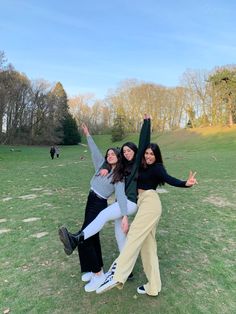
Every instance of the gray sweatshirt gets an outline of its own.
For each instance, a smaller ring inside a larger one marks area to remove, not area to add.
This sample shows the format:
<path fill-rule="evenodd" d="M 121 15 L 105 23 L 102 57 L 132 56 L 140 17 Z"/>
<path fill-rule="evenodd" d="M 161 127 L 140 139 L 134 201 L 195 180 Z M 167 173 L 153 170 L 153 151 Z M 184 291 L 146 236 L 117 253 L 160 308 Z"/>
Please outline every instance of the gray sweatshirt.
<path fill-rule="evenodd" d="M 92 160 L 94 165 L 95 171 L 95 173 L 90 182 L 91 188 L 93 190 L 96 192 L 105 199 L 109 198 L 114 192 L 121 211 L 122 216 L 123 215 L 127 215 L 127 198 L 125 194 L 125 183 L 120 181 L 113 184 L 111 183 L 112 179 L 112 173 L 113 171 L 110 172 L 108 176 L 101 176 L 100 177 L 99 172 L 105 160 L 104 156 L 103 156 L 90 135 L 87 138 L 88 145 L 91 152 Z"/>

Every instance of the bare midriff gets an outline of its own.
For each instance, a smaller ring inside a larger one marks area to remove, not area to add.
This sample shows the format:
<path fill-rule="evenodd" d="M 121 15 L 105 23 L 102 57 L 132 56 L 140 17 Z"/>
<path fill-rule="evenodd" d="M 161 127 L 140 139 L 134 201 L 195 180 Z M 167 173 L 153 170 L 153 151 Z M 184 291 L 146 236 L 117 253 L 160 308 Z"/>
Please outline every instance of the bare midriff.
<path fill-rule="evenodd" d="M 140 189 L 138 189 L 138 194 L 140 194 L 144 192 L 146 190 Z"/>

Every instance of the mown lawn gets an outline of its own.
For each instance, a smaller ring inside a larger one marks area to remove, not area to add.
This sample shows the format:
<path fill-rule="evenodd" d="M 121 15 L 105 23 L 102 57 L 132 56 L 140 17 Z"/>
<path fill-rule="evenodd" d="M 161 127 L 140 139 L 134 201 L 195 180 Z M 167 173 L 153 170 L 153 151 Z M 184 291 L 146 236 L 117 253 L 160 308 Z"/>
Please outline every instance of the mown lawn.
<path fill-rule="evenodd" d="M 93 172 L 90 156 L 85 146 L 62 147 L 60 159 L 50 160 L 49 147 L 18 147 L 0 146 L 0 313 L 7 312 L 19 314 L 28 313 L 157 313 L 165 314 L 207 313 L 236 313 L 236 182 L 236 132 L 198 133 L 182 131 L 160 136 L 153 135 L 153 139 L 159 142 L 168 172 L 177 177 L 185 179 L 190 169 L 196 170 L 199 184 L 191 189 L 179 189 L 165 185 L 160 194 L 163 207 L 163 214 L 157 231 L 158 249 L 163 288 L 158 297 L 141 296 L 136 293 L 136 287 L 146 281 L 139 258 L 134 269 L 135 279 L 131 282 L 127 282 L 123 290 L 114 289 L 104 294 L 85 293 L 80 278 L 80 270 L 77 253 L 69 257 L 64 254 L 57 233 L 58 226 L 65 224 L 73 231 L 78 230 L 83 220 L 84 208 L 89 187 L 89 182 Z M 113 223 L 108 223 L 101 233 L 105 266 L 106 270 L 117 255 L 117 249 L 114 237 Z M 105 136 L 94 137 L 103 151 L 110 143 L 109 138 Z M 138 138 L 134 135 L 128 139 L 134 140 Z"/>

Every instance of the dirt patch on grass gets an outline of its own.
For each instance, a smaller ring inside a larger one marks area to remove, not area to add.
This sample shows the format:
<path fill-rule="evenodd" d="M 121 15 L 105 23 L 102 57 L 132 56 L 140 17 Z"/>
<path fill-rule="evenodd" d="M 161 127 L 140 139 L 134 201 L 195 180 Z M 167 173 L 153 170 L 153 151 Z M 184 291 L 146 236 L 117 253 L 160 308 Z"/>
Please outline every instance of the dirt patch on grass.
<path fill-rule="evenodd" d="M 27 195 L 19 196 L 20 199 L 24 200 L 28 200 L 37 198 L 37 195 L 35 194 L 31 194 Z"/>
<path fill-rule="evenodd" d="M 21 220 L 24 222 L 31 222 L 36 221 L 42 219 L 38 217 L 30 217 L 32 218 L 28 218 Z"/>
<path fill-rule="evenodd" d="M 162 188 L 158 188 L 156 189 L 157 193 L 161 193 L 159 194 L 164 193 L 168 193 L 168 191 L 166 189 Z"/>
<path fill-rule="evenodd" d="M 2 218 L 4 219 L 0 219 L 0 223 L 6 222 L 8 220 L 6 219 Z"/>
<path fill-rule="evenodd" d="M 208 197 L 204 199 L 203 198 L 203 202 L 207 202 L 214 205 L 218 207 L 221 207 L 234 206 L 234 204 L 229 202 L 228 200 L 218 196 L 210 196 Z"/>
<path fill-rule="evenodd" d="M 50 190 L 44 190 L 42 191 L 44 195 L 53 195 L 54 193 Z"/>
<path fill-rule="evenodd" d="M 0 234 L 6 233 L 11 231 L 11 229 L 0 229 Z"/>
<path fill-rule="evenodd" d="M 14 199 L 11 197 L 5 197 L 7 198 L 3 198 L 2 201 L 4 202 Z"/>
<path fill-rule="evenodd" d="M 49 232 L 38 232 L 40 233 L 33 234 L 32 237 L 39 238 L 41 238 L 49 234 L 47 233 Z"/>
<path fill-rule="evenodd" d="M 40 204 L 36 206 L 35 207 L 35 208 L 42 207 L 52 207 L 53 205 L 49 203 L 43 203 L 41 204 Z"/>

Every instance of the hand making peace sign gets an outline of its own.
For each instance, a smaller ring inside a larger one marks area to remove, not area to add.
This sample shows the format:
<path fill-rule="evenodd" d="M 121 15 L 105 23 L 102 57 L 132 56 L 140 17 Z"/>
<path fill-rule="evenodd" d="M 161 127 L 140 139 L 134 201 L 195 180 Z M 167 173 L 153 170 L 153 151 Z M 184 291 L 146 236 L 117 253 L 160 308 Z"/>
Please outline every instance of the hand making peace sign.
<path fill-rule="evenodd" d="M 196 184 L 198 184 L 198 183 L 195 177 L 196 173 L 197 172 L 192 173 L 194 172 L 190 171 L 188 179 L 186 183 L 187 184 L 185 185 L 190 187 Z"/>

